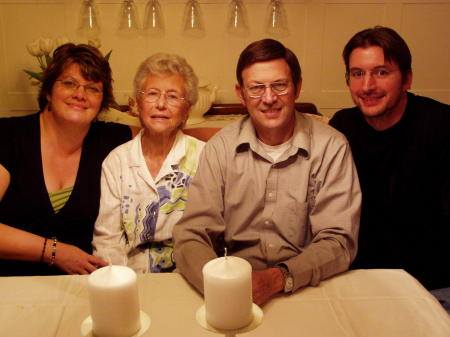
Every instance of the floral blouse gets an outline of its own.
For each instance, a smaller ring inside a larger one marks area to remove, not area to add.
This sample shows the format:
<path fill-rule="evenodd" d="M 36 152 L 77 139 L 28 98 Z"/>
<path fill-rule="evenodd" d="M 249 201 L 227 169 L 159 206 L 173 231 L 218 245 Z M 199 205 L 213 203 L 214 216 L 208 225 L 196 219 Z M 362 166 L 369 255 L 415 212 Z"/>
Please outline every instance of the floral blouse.
<path fill-rule="evenodd" d="M 153 179 L 147 167 L 141 145 L 143 129 L 134 139 L 118 147 L 110 153 L 103 163 L 102 168 L 100 210 L 95 225 L 93 242 L 94 254 L 113 264 L 127 265 L 137 272 L 161 272 L 172 271 L 175 267 L 172 256 L 172 229 L 181 217 L 185 208 L 190 181 L 196 172 L 200 153 L 204 145 L 202 141 L 179 132 L 172 148 L 165 160 L 156 179 Z"/>

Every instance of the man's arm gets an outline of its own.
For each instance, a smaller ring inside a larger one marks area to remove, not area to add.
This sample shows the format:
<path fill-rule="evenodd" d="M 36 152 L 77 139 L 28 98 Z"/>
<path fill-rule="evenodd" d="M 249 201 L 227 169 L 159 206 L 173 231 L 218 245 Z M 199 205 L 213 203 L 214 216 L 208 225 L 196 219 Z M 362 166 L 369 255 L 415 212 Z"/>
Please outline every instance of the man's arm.
<path fill-rule="evenodd" d="M 341 272 L 346 271 L 356 255 L 360 216 L 361 196 L 360 188 L 356 170 L 348 143 L 340 136 L 331 138 L 325 152 L 320 168 L 315 177 L 316 181 L 314 189 L 314 204 L 310 206 L 309 220 L 311 225 L 312 240 L 308 246 L 293 258 L 282 262 L 293 276 L 294 284 L 293 291 L 301 287 L 309 285 L 316 286 L 321 281 Z"/>
<path fill-rule="evenodd" d="M 224 155 L 218 154 L 217 143 L 207 143 L 202 152 L 197 172 L 189 187 L 188 201 L 182 218 L 175 226 L 173 231 L 174 247 L 174 256 L 177 268 L 184 276 L 199 292 L 203 293 L 203 286 L 202 267 L 209 261 L 217 257 L 216 251 L 221 251 L 224 247 L 223 234 L 225 230 L 225 223 L 222 215 L 224 210 L 223 205 L 224 181 L 222 173 L 222 163 Z"/>

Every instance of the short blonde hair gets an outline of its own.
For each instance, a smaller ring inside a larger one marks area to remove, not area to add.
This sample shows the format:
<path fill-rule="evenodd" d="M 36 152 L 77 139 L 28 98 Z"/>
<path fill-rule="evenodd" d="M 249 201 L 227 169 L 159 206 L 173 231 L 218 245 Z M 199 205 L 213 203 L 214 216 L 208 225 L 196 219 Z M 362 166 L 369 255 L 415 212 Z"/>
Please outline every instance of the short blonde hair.
<path fill-rule="evenodd" d="M 185 85 L 186 99 L 192 106 L 198 101 L 198 79 L 194 72 L 193 68 L 191 67 L 183 57 L 174 54 L 158 53 L 149 57 L 140 64 L 134 79 L 134 90 L 136 95 L 141 88 L 146 78 L 151 75 L 176 74 L 180 75 L 184 79 Z"/>

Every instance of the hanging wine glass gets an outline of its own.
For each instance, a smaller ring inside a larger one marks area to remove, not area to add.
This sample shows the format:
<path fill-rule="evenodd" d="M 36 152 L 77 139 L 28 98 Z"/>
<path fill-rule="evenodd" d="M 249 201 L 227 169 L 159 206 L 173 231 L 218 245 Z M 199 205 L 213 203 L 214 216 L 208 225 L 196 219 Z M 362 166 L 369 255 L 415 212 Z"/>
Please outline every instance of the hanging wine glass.
<path fill-rule="evenodd" d="M 118 30 L 120 35 L 127 37 L 137 36 L 139 29 L 139 19 L 135 4 L 133 0 L 124 0 L 121 7 L 119 19 L 119 26 Z"/>
<path fill-rule="evenodd" d="M 145 11 L 144 23 L 143 25 L 144 33 L 152 35 L 162 35 L 164 32 L 164 20 L 162 10 L 160 4 L 158 0 L 148 0 Z"/>
<path fill-rule="evenodd" d="M 94 0 L 83 0 L 80 12 L 79 18 L 78 33 L 82 36 L 91 39 L 98 38 L 100 31 L 99 16 L 96 5 L 95 6 Z"/>
<path fill-rule="evenodd" d="M 248 28 L 246 8 L 245 7 L 242 0 L 231 0 L 228 10 L 227 30 L 230 34 L 239 35 L 244 35 L 248 34 L 249 29 Z"/>
<path fill-rule="evenodd" d="M 188 0 L 185 6 L 184 12 L 183 25 L 183 32 L 188 35 L 192 36 L 199 37 L 204 35 L 204 26 L 201 11 L 200 5 L 197 0 Z"/>
<path fill-rule="evenodd" d="M 283 5 L 281 0 L 271 0 L 267 8 L 266 21 L 266 31 L 267 33 L 279 36 L 285 36 L 289 34 L 286 13 Z"/>

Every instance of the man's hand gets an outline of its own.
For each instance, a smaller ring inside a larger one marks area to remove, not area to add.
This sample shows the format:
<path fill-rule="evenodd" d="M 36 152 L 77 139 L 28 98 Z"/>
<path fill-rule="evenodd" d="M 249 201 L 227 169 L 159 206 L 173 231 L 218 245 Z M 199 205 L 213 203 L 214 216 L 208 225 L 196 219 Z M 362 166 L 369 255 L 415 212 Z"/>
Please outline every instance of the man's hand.
<path fill-rule="evenodd" d="M 58 242 L 57 245 L 55 264 L 57 267 L 69 274 L 88 274 L 94 271 L 99 267 L 102 267 L 108 265 L 105 261 L 98 257 L 90 255 L 79 248 L 78 247 L 60 242 Z"/>
<path fill-rule="evenodd" d="M 275 294 L 283 290 L 284 284 L 284 278 L 282 273 L 279 268 L 271 268 L 263 270 L 252 270 L 252 282 L 253 302 L 258 305 L 262 305 L 268 300 Z"/>

